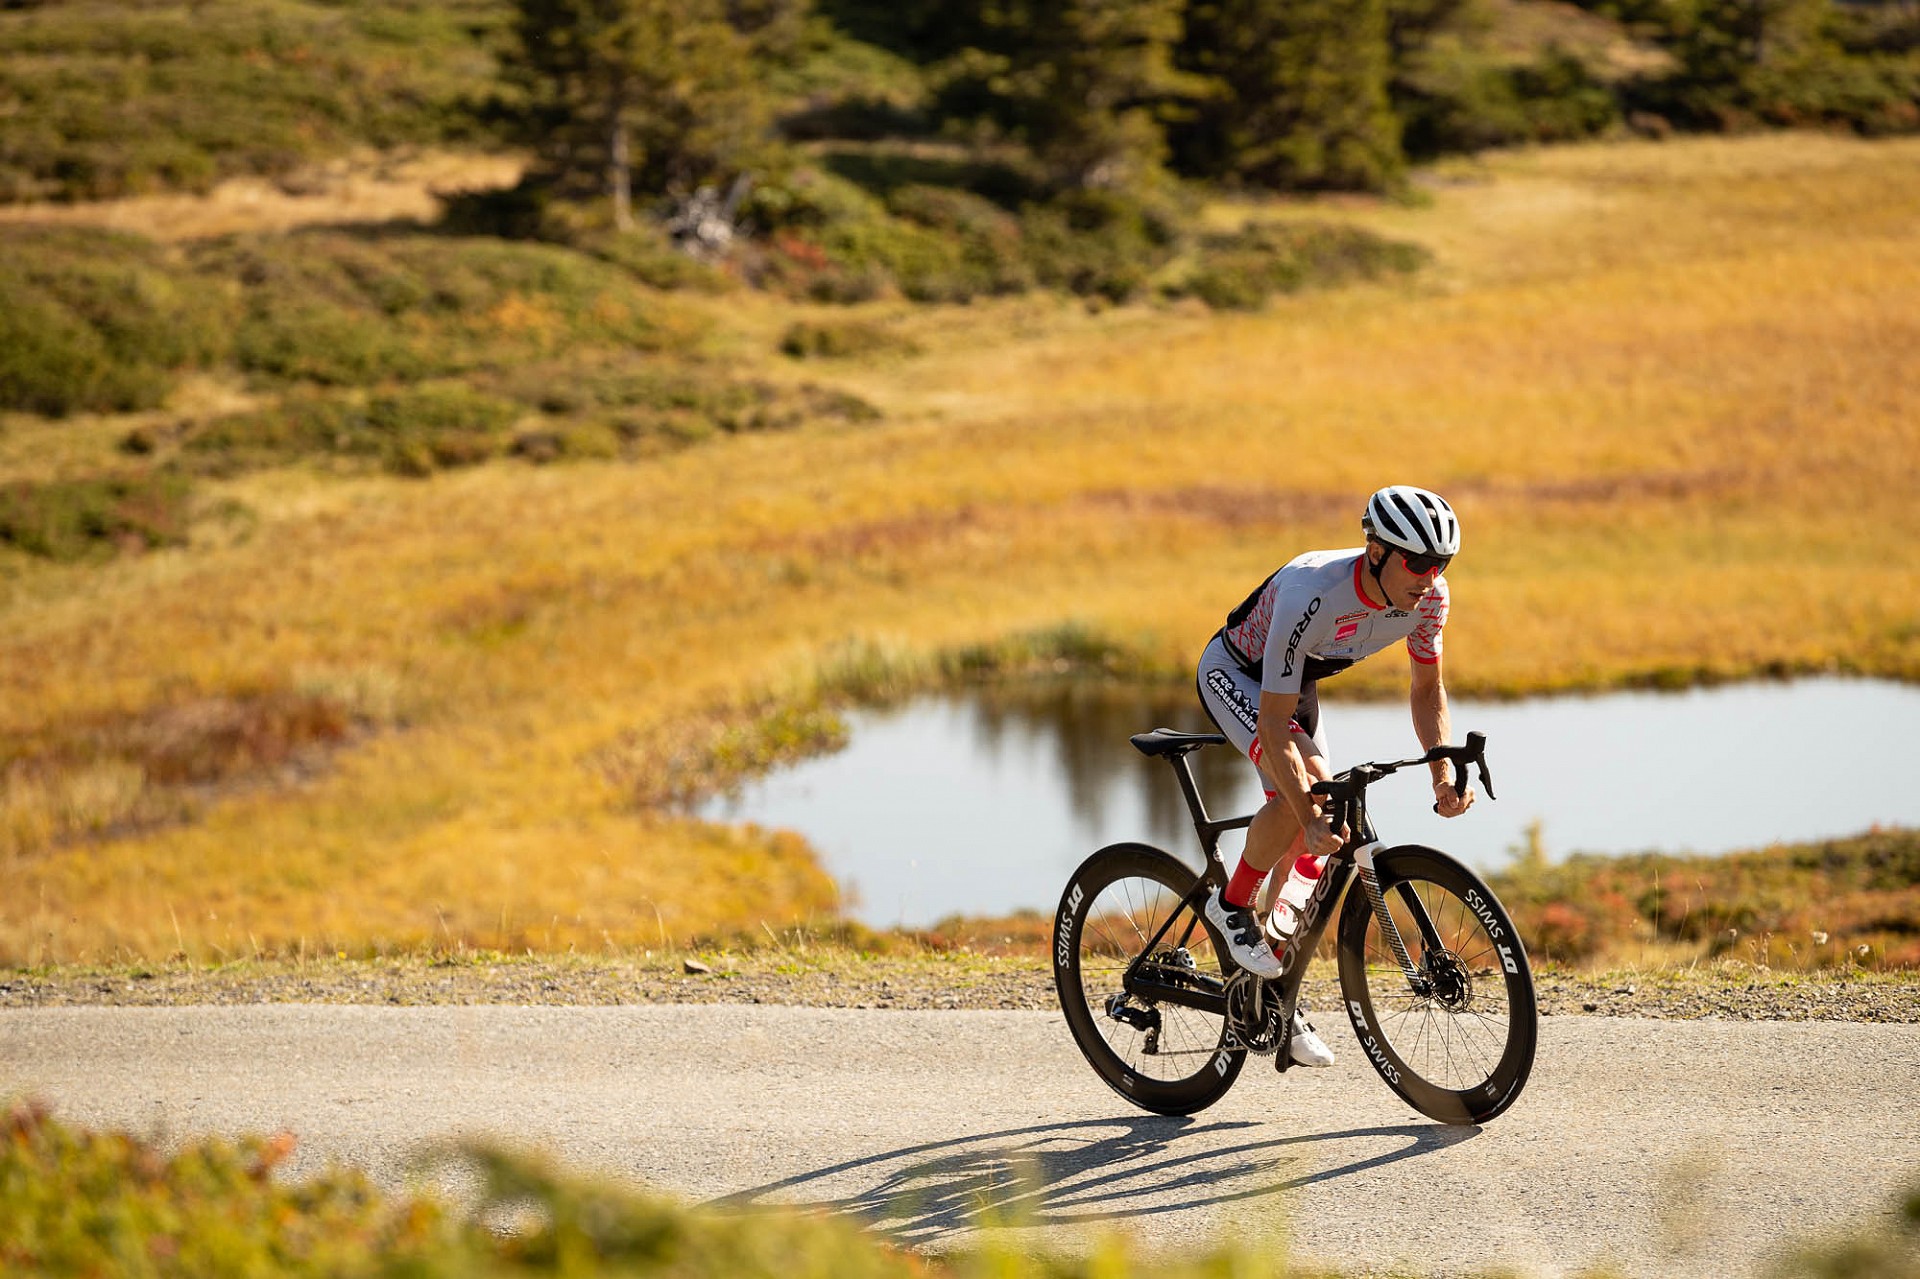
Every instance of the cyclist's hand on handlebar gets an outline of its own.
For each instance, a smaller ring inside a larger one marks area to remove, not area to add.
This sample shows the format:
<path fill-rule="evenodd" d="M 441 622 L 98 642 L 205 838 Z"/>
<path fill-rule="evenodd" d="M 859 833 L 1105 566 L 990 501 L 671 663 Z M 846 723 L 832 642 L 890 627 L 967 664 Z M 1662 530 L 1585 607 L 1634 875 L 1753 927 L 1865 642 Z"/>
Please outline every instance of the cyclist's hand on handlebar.
<path fill-rule="evenodd" d="M 1461 815 L 1471 807 L 1476 797 L 1471 785 L 1463 793 L 1456 791 L 1454 782 L 1434 782 L 1435 803 L 1434 810 L 1444 817 L 1453 817 Z"/>
<path fill-rule="evenodd" d="M 1323 816 L 1306 825 L 1303 831 L 1307 852 L 1318 858 L 1326 858 L 1339 851 L 1350 837 L 1350 831 L 1345 824 L 1336 832 L 1332 830 L 1327 819 Z"/>

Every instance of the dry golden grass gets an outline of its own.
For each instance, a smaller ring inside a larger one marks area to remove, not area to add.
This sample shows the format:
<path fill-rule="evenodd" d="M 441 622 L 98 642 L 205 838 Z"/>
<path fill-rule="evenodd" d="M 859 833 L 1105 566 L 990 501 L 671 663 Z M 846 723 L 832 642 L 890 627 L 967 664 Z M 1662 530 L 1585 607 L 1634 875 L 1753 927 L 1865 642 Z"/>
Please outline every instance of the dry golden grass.
<path fill-rule="evenodd" d="M 665 764 L 677 739 L 757 697 L 803 696 L 849 640 L 917 655 L 1077 620 L 1179 668 L 1258 577 L 1301 548 L 1353 544 L 1360 500 L 1380 482 L 1421 482 L 1453 496 L 1468 528 L 1448 649 L 1451 687 L 1509 692 L 1830 666 L 1920 679 L 1920 561 L 1882 530 L 1906 527 L 1919 486 L 1920 144 L 1783 137 L 1583 148 L 1500 156 L 1437 188 L 1430 208 L 1314 205 L 1434 246 L 1440 264 L 1427 280 L 1288 300 L 1255 317 L 1137 308 L 1100 313 L 1034 298 L 906 317 L 925 357 L 829 366 L 829 373 L 890 412 L 883 425 L 734 439 L 640 465 L 494 466 L 420 482 L 264 473 L 226 486 L 258 522 L 195 547 L 85 568 L 0 559 L 0 740 L 29 739 L 73 718 L 136 714 L 170 699 L 286 684 L 292 671 L 375 674 L 410 707 L 405 724 L 343 754 L 325 774 L 216 796 L 195 823 L 17 854 L 1 862 L 0 961 L 435 944 L 590 949 L 828 913 L 834 890 L 796 841 L 637 810 L 595 763 L 611 747 Z M 732 296 L 718 346 L 781 377 L 773 345 L 797 308 Z M 1403 675 L 1385 658 L 1348 678 L 1384 693 Z"/>
<path fill-rule="evenodd" d="M 56 223 L 126 231 L 167 242 L 203 239 L 244 231 L 286 231 L 308 226 L 411 220 L 429 222 L 440 215 L 447 194 L 512 186 L 524 168 L 525 157 L 453 153 L 423 152 L 394 157 L 373 154 L 353 155 L 312 167 L 278 180 L 246 177 L 224 180 L 205 196 L 162 194 L 111 201 L 0 205 L 0 222 Z"/>

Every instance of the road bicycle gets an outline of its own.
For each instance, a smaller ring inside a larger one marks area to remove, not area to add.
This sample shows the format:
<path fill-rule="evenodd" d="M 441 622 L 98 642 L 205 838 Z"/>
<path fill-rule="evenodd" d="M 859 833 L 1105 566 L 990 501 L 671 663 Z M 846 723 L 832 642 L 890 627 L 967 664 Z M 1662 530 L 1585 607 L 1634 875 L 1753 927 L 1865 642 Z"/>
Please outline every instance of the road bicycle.
<path fill-rule="evenodd" d="M 1447 759 L 1462 783 L 1473 764 L 1482 790 L 1493 798 L 1482 733 L 1469 733 L 1465 746 L 1434 748 L 1418 759 L 1357 765 L 1313 786 L 1337 831 L 1346 825 L 1350 837 L 1329 859 L 1281 954 L 1282 976 L 1268 981 L 1238 968 L 1201 910 L 1206 895 L 1228 881 L 1218 838 L 1252 823 L 1252 816 L 1210 819 L 1186 756 L 1226 737 L 1159 729 L 1129 739 L 1145 755 L 1170 761 L 1185 797 L 1206 859 L 1202 875 L 1163 850 L 1141 843 L 1109 844 L 1083 861 L 1064 890 L 1053 930 L 1054 982 L 1077 1045 L 1098 1075 L 1131 1103 L 1160 1114 L 1191 1114 L 1219 1100 L 1235 1082 L 1249 1055 L 1272 1056 L 1282 1073 L 1292 1065 L 1287 1049 L 1303 976 L 1343 896 L 1335 948 L 1343 1002 L 1363 1052 L 1386 1083 L 1417 1110 L 1447 1124 L 1483 1124 L 1513 1105 L 1528 1078 L 1536 1047 L 1537 1013 L 1530 967 L 1521 939 L 1494 893 L 1468 868 L 1439 850 L 1419 845 L 1383 846 L 1367 817 L 1366 788 L 1403 768 Z"/>

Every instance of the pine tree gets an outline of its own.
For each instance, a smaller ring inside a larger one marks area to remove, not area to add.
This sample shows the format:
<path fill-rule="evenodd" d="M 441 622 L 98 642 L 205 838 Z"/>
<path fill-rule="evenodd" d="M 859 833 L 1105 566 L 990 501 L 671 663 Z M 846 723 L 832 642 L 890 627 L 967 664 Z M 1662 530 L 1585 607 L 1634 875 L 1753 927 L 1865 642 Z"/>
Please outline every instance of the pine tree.
<path fill-rule="evenodd" d="M 756 78 L 749 40 L 729 24 L 723 0 L 516 0 L 516 47 L 505 57 L 505 73 L 525 94 L 524 124 L 538 151 L 538 176 L 575 195 L 597 190 L 612 198 L 616 226 L 629 227 L 634 192 L 660 193 L 720 179 L 739 166 L 765 136 L 768 108 Z"/>
<path fill-rule="evenodd" d="M 1388 87 L 1392 67 L 1386 0 L 1194 0 L 1179 58 L 1183 67 L 1212 81 L 1213 89 L 1173 133 L 1177 168 L 1196 175 L 1275 188 L 1379 189 L 1390 184 L 1403 167 L 1398 122 L 1389 104 Z"/>
<path fill-rule="evenodd" d="M 1174 67 L 1173 50 L 1181 35 L 1183 0 L 1014 0 L 991 14 L 1007 56 L 1007 71 L 995 87 L 1011 100 L 1011 117 L 1057 185 L 1065 187 L 1112 188 L 1134 186 L 1158 173 L 1165 157 L 1165 138 L 1158 111 L 1166 101 L 1192 90 L 1195 81 Z"/>

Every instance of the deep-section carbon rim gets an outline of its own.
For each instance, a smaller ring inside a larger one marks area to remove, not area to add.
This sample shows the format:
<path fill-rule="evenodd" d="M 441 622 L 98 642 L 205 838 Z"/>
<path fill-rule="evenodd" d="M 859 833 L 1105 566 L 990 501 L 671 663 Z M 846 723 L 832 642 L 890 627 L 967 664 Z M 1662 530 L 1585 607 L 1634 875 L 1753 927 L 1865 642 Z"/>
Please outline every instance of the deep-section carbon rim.
<path fill-rule="evenodd" d="M 1230 1047 L 1223 1016 L 1169 1002 L 1142 999 L 1125 991 L 1124 974 L 1171 915 L 1174 919 L 1146 962 L 1161 980 L 1190 983 L 1197 989 L 1218 989 L 1225 973 L 1212 934 L 1195 910 L 1181 903 L 1197 877 L 1170 855 L 1144 845 L 1124 844 L 1102 849 L 1083 863 L 1069 882 L 1054 922 L 1054 961 L 1057 990 L 1070 1027 L 1084 1056 L 1105 1081 L 1135 1104 L 1161 1113 L 1191 1113 L 1223 1096 L 1243 1065 L 1244 1054 Z"/>
<path fill-rule="evenodd" d="M 1407 846 L 1376 853 L 1375 866 L 1389 912 L 1417 970 L 1411 983 L 1386 939 L 1360 884 L 1351 891 L 1339 932 L 1341 977 L 1350 1019 L 1370 1060 L 1388 1084 L 1423 1112 L 1447 1122 L 1483 1122 L 1513 1103 L 1530 1070 L 1538 1027 L 1530 971 L 1522 944 L 1499 902 L 1480 880 L 1450 858 L 1431 849 Z"/>

